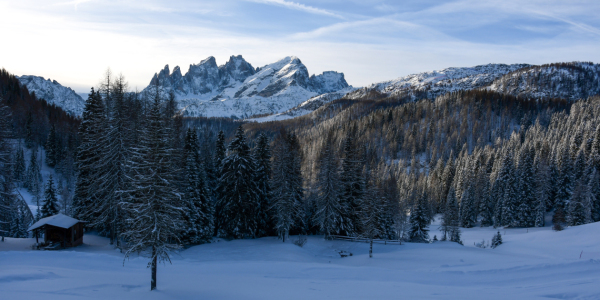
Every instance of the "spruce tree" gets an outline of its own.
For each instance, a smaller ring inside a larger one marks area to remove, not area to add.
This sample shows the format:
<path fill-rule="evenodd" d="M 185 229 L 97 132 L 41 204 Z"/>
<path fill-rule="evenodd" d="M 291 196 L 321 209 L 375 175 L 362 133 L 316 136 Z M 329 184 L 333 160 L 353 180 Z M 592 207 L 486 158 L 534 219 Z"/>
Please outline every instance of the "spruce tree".
<path fill-rule="evenodd" d="M 256 219 L 256 210 L 259 204 L 258 203 L 260 191 L 255 179 L 255 173 L 256 167 L 251 155 L 250 150 L 246 142 L 246 138 L 242 127 L 240 126 L 237 130 L 233 139 L 228 148 L 230 154 L 221 162 L 221 176 L 218 183 L 218 189 L 219 199 L 217 205 L 220 212 L 219 228 L 221 235 L 232 238 L 236 238 L 255 237 L 258 226 Z"/>
<path fill-rule="evenodd" d="M 455 191 L 453 187 L 451 187 L 445 202 L 446 206 L 443 211 L 442 220 L 440 228 L 443 233 L 441 240 L 444 241 L 448 239 L 452 241 L 453 233 L 458 230 L 459 222 L 459 208 L 456 200 Z"/>
<path fill-rule="evenodd" d="M 410 218 L 410 227 L 409 237 L 411 242 L 428 243 L 429 241 L 428 229 L 427 228 L 429 225 L 429 219 L 427 210 L 426 195 L 420 196 L 411 213 Z"/>
<path fill-rule="evenodd" d="M 272 196 L 275 226 L 278 235 L 284 242 L 290 231 L 296 228 L 302 228 L 302 204 L 303 196 L 302 177 L 300 169 L 301 165 L 300 149 L 295 135 L 287 132 L 282 132 L 275 142 L 275 147 L 274 151 L 272 181 L 271 185 L 272 189 Z"/>
<path fill-rule="evenodd" d="M 102 145 L 97 142 L 102 139 L 104 132 L 104 125 L 106 122 L 104 105 L 100 94 L 92 88 L 87 100 L 85 106 L 79 131 L 79 137 L 81 141 L 77 151 L 76 163 L 78 172 L 74 191 L 72 212 L 74 218 L 89 222 L 95 219 L 94 206 L 98 184 L 96 174 L 96 167 L 101 158 L 101 149 Z"/>
<path fill-rule="evenodd" d="M 350 236 L 356 233 L 360 232 L 360 217 L 359 212 L 364 193 L 363 189 L 365 184 L 362 179 L 362 171 L 364 163 L 358 151 L 358 146 L 355 141 L 356 127 L 354 126 L 349 132 L 344 141 L 341 177 L 341 182 L 343 190 L 341 198 L 343 206 L 348 207 L 346 219 L 348 220 L 348 231 L 341 233 Z"/>
<path fill-rule="evenodd" d="M 125 257 L 127 258 L 134 254 L 142 253 L 150 258 L 148 265 L 151 270 L 151 290 L 156 289 L 157 262 L 170 261 L 170 252 L 180 248 L 179 234 L 181 229 L 181 219 L 180 194 L 175 186 L 177 170 L 174 170 L 173 151 L 169 144 L 168 130 L 160 111 L 161 103 L 156 93 L 152 103 L 147 118 L 147 125 L 142 134 L 139 144 L 132 148 L 132 154 L 130 162 L 132 190 L 128 194 L 130 199 L 123 204 L 124 211 L 127 217 L 122 235 L 127 244 Z"/>
<path fill-rule="evenodd" d="M 492 240 L 491 248 L 495 248 L 502 244 L 502 238 L 499 230 L 493 237 Z"/>
<path fill-rule="evenodd" d="M 35 197 L 39 197 L 41 192 L 40 182 L 42 178 L 41 176 L 40 167 L 37 158 L 37 152 L 35 148 L 31 150 L 31 154 L 29 164 L 27 168 L 26 174 L 25 185 L 28 191 Z"/>
<path fill-rule="evenodd" d="M 44 194 L 44 198 L 45 200 L 43 205 L 41 208 L 41 218 L 52 216 L 58 214 L 60 210 L 58 204 L 58 200 L 56 190 L 54 186 L 54 182 L 51 174 L 47 182 Z"/>
<path fill-rule="evenodd" d="M 320 232 L 324 234 L 328 238 L 333 235 L 350 230 L 345 226 L 349 223 L 345 218 L 348 214 L 347 212 L 348 208 L 343 205 L 341 198 L 341 184 L 339 176 L 339 170 L 338 161 L 333 149 L 333 133 L 329 132 L 322 146 L 320 153 L 318 177 L 317 185 L 318 195 L 316 201 L 316 211 L 314 217 L 314 221 L 319 227 Z"/>
<path fill-rule="evenodd" d="M 382 220 L 381 219 L 383 206 L 382 203 L 383 198 L 380 194 L 380 191 L 371 183 L 365 190 L 365 199 L 360 207 L 360 219 L 361 237 L 365 238 L 369 240 L 369 257 L 373 258 L 373 240 L 381 236 L 382 232 L 381 227 Z"/>
<path fill-rule="evenodd" d="M 57 165 L 59 158 L 59 141 L 57 136 L 56 129 L 55 125 L 52 125 L 45 145 L 46 155 L 46 164 L 50 167 L 54 167 Z"/>
<path fill-rule="evenodd" d="M 210 200 L 203 167 L 202 167 L 198 150 L 198 139 L 195 130 L 188 128 L 186 135 L 183 157 L 185 160 L 183 167 L 182 191 L 182 201 L 183 205 L 182 210 L 183 224 L 181 236 L 182 243 L 187 245 L 204 243 L 209 241 L 212 237 L 213 231 L 213 227 L 212 204 Z"/>
<path fill-rule="evenodd" d="M 25 180 L 26 176 L 26 168 L 23 149 L 20 146 L 17 150 L 13 167 L 13 177 L 15 181 L 16 182 L 22 185 Z"/>
<path fill-rule="evenodd" d="M 271 207 L 271 165 L 271 152 L 268 139 L 264 133 L 261 133 L 257 139 L 256 146 L 253 152 L 253 158 L 256 164 L 255 180 L 259 190 L 258 199 L 258 205 L 256 208 L 256 212 L 257 232 L 254 234 L 258 237 L 267 235 L 273 230 L 273 219 Z"/>
<path fill-rule="evenodd" d="M 533 212 L 536 205 L 535 181 L 534 164 L 533 166 L 534 155 L 534 151 L 527 146 L 525 146 L 519 158 L 518 173 L 519 171 L 519 195 L 517 198 L 517 207 L 515 223 L 522 227 L 531 227 L 535 225 L 535 220 Z"/>

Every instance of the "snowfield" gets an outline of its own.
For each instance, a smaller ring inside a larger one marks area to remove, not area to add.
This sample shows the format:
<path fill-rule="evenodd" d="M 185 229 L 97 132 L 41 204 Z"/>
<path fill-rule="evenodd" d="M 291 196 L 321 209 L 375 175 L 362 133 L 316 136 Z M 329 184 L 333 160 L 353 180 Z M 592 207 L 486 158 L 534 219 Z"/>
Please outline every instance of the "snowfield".
<path fill-rule="evenodd" d="M 600 223 L 593 223 L 555 232 L 550 227 L 523 229 L 501 229 L 504 244 L 495 249 L 481 249 L 472 245 L 484 239 L 488 242 L 496 231 L 492 228 L 463 229 L 464 246 L 449 242 L 437 242 L 429 244 L 374 245 L 374 258 L 368 258 L 368 244 L 337 241 L 327 241 L 319 236 L 310 236 L 303 249 L 290 242 L 283 243 L 273 237 L 250 240 L 218 241 L 213 243 L 192 247 L 174 256 L 172 265 L 158 265 L 158 290 L 150 292 L 150 270 L 146 268 L 148 259 L 139 257 L 123 262 L 123 254 L 108 245 L 108 240 L 88 233 L 84 238 L 84 245 L 73 249 L 53 252 L 28 250 L 34 239 L 6 239 L 5 243 L 0 242 L 0 287 L 2 299 L 292 299 L 600 299 L 600 238 Z M 354 256 L 342 258 L 336 253 L 342 249 L 351 252 Z M 439 231 L 433 230 L 430 236 L 439 235 Z"/>

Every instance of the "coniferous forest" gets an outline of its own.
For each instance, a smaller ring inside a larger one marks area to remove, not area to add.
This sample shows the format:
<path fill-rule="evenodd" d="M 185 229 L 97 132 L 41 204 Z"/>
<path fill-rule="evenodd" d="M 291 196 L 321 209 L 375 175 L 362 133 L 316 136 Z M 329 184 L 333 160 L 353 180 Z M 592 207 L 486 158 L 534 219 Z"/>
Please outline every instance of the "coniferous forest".
<path fill-rule="evenodd" d="M 442 239 L 461 243 L 460 228 L 481 227 L 543 227 L 550 216 L 555 230 L 600 221 L 600 96 L 573 101 L 557 98 L 524 98 L 483 90 L 460 91 L 414 101 L 396 96 L 358 99 L 340 99 L 323 106 L 311 114 L 284 121 L 259 123 L 238 121 L 226 118 L 188 118 L 180 114 L 173 94 L 165 96 L 157 85 L 143 93 L 131 92 L 125 78 L 107 72 L 99 86 L 90 90 L 82 118 L 74 118 L 32 94 L 4 69 L 0 74 L 0 235 L 11 237 L 28 237 L 27 227 L 37 220 L 60 212 L 86 222 L 86 230 L 97 231 L 128 256 L 144 252 L 149 258 L 155 287 L 157 262 L 170 261 L 170 253 L 180 248 L 209 242 L 214 238 L 241 239 L 277 236 L 284 242 L 292 235 L 344 236 L 429 243 L 428 229 L 436 214 L 442 215 Z M 37 215 L 32 215 L 23 199 L 14 191 L 23 187 L 34 195 L 40 208 Z M 42 161 L 56 170 L 57 178 L 42 182 L 40 167 Z M 23 149 L 29 149 L 30 157 L 25 157 Z"/>

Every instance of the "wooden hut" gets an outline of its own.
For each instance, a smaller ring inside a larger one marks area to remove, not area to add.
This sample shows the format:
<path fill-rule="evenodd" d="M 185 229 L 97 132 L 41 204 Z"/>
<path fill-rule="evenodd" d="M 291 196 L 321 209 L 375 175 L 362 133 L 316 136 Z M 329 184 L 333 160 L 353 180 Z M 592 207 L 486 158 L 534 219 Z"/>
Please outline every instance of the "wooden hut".
<path fill-rule="evenodd" d="M 27 231 L 40 231 L 44 233 L 44 244 L 48 244 L 50 242 L 57 244 L 64 248 L 69 247 L 74 247 L 83 243 L 83 221 L 78 220 L 62 214 L 59 214 L 41 219 L 30 227 Z M 38 242 L 36 234 L 36 242 Z"/>

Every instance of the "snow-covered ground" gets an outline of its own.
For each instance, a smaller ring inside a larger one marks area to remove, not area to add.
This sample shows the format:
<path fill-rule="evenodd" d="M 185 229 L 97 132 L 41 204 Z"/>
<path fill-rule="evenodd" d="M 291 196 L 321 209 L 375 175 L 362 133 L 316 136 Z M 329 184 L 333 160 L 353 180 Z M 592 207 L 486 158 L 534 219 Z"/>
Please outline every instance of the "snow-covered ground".
<path fill-rule="evenodd" d="M 252 240 L 220 241 L 189 248 L 173 258 L 173 265 L 158 265 L 158 291 L 149 292 L 150 270 L 146 268 L 147 258 L 136 258 L 123 262 L 123 255 L 109 246 L 106 239 L 89 234 L 84 237 L 84 245 L 73 249 L 53 252 L 28 250 L 34 239 L 8 239 L 0 245 L 0 299 L 277 299 L 600 299 L 600 238 L 600 222 L 554 232 L 549 227 L 533 229 L 502 229 L 504 244 L 495 249 L 473 247 L 474 242 L 491 239 L 496 231 L 492 228 L 463 229 L 464 246 L 449 242 L 437 242 L 430 244 L 374 245 L 374 258 L 368 258 L 368 244 L 337 241 L 326 241 L 320 236 L 310 236 L 306 245 L 301 248 L 289 242 L 284 243 L 272 237 Z M 337 253 L 340 249 L 352 252 L 354 256 L 341 258 Z"/>

